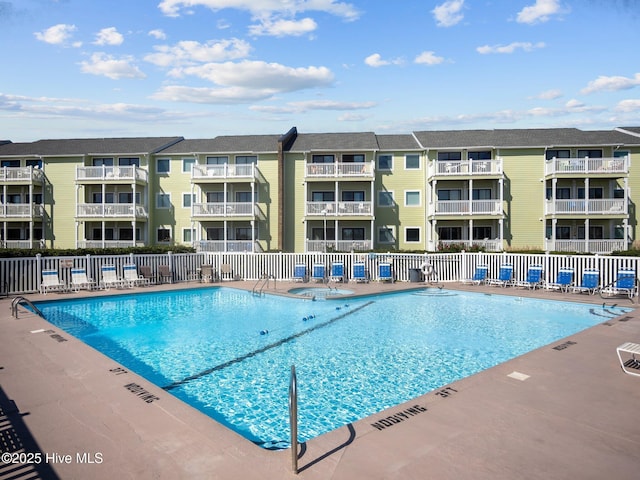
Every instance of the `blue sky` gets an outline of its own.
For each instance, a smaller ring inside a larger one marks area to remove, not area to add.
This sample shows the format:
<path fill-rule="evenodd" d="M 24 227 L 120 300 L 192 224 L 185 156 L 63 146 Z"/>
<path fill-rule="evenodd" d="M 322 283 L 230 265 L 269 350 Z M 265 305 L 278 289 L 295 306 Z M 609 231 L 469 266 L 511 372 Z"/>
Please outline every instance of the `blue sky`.
<path fill-rule="evenodd" d="M 55 138 L 179 135 L 191 139 L 237 134 L 279 134 L 296 125 L 302 133 L 365 131 L 380 133 L 408 133 L 414 130 L 571 127 L 597 129 L 640 125 L 640 3 L 636 0 L 368 0 L 0 0 L 0 39 L 3 55 L 3 72 L 0 78 L 0 139 L 19 141 Z"/>

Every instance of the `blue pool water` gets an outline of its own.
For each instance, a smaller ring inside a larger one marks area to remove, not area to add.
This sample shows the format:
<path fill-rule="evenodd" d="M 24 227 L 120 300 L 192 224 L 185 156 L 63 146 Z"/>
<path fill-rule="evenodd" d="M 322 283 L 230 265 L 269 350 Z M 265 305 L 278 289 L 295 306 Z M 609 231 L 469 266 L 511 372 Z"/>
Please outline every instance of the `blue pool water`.
<path fill-rule="evenodd" d="M 312 298 L 315 297 L 318 299 L 323 299 L 330 296 L 350 295 L 354 293 L 352 290 L 330 287 L 302 287 L 289 290 L 288 293 L 299 295 Z"/>
<path fill-rule="evenodd" d="M 46 319 L 250 440 L 269 449 L 289 447 L 288 392 L 290 365 L 296 365 L 299 399 L 299 438 L 301 442 L 398 404 L 624 313 L 627 309 L 476 293 L 429 289 L 400 293 L 322 301 L 270 296 L 256 297 L 247 292 L 224 287 L 55 301 L 36 302 Z"/>

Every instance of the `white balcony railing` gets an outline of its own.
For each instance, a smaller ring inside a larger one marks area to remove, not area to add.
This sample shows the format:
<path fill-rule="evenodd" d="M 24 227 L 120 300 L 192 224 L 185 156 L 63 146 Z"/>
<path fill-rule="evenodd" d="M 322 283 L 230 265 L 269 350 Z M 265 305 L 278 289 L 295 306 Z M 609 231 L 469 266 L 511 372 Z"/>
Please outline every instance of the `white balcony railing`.
<path fill-rule="evenodd" d="M 496 198 L 492 200 L 440 200 L 435 202 L 435 215 L 483 215 L 497 215 L 502 214 L 502 202 Z"/>
<path fill-rule="evenodd" d="M 338 177 L 342 178 L 347 177 L 374 178 L 374 168 L 372 162 L 338 162 L 336 163 L 310 163 L 306 164 L 305 176 L 310 178 L 317 177 Z"/>
<path fill-rule="evenodd" d="M 501 175 L 503 172 L 503 165 L 502 158 L 496 158 L 488 160 L 471 160 L 449 161 L 439 161 L 431 162 L 429 169 L 429 176 L 484 176 Z"/>
<path fill-rule="evenodd" d="M 564 200 L 547 201 L 545 207 L 545 213 L 549 215 L 554 214 L 599 215 L 616 215 L 627 214 L 627 201 L 623 199 L 562 199 Z"/>
<path fill-rule="evenodd" d="M 250 202 L 211 202 L 209 203 L 197 203 L 193 204 L 192 215 L 194 218 L 209 217 L 238 217 L 242 216 L 247 217 L 264 218 L 264 214 L 258 204 Z"/>
<path fill-rule="evenodd" d="M 629 159 L 626 155 L 625 157 L 595 158 L 583 157 L 585 158 L 554 158 L 545 162 L 545 175 L 560 174 L 628 174 L 629 168 Z"/>
<path fill-rule="evenodd" d="M 192 180 L 212 179 L 248 179 L 253 180 L 257 178 L 259 171 L 255 164 L 217 164 L 213 165 L 205 164 L 197 164 L 193 166 L 192 173 Z"/>
<path fill-rule="evenodd" d="M 311 216 L 324 217 L 325 215 L 329 217 L 340 216 L 372 216 L 373 207 L 372 202 L 366 202 L 306 202 L 305 207 L 305 216 Z"/>
<path fill-rule="evenodd" d="M 79 240 L 76 248 L 126 248 L 134 246 L 141 247 L 145 246 L 145 242 L 141 241 L 125 240 Z"/>
<path fill-rule="evenodd" d="M 44 179 L 44 172 L 38 168 L 28 167 L 0 167 L 0 183 L 11 183 L 15 182 L 22 183 L 42 183 Z"/>
<path fill-rule="evenodd" d="M 134 166 L 78 166 L 76 169 L 76 182 L 91 181 L 103 181 L 105 182 L 126 180 L 131 181 L 148 182 L 148 171 Z"/>
<path fill-rule="evenodd" d="M 26 219 L 35 218 L 42 218 L 44 215 L 44 207 L 40 204 L 25 203 L 23 204 L 0 204 L 0 217 L 5 218 L 22 218 Z"/>
<path fill-rule="evenodd" d="M 198 252 L 249 252 L 258 253 L 264 251 L 258 242 L 253 242 L 250 240 L 222 240 L 218 241 L 210 240 L 197 241 L 195 245 Z"/>
<path fill-rule="evenodd" d="M 355 251 L 367 251 L 373 249 L 373 242 L 370 240 L 359 240 L 355 241 L 349 240 L 329 240 L 325 241 L 321 240 L 306 240 L 306 252 L 313 252 L 338 251 L 346 252 Z"/>
<path fill-rule="evenodd" d="M 502 241 L 498 239 L 485 239 L 479 240 L 439 240 L 438 245 L 444 248 L 450 247 L 455 245 L 457 246 L 461 246 L 468 249 L 472 247 L 477 246 L 482 247 L 485 251 L 492 252 L 497 252 L 503 250 L 502 245 Z"/>
<path fill-rule="evenodd" d="M 90 203 L 86 204 L 78 204 L 76 210 L 76 217 L 110 218 L 117 217 L 146 218 L 148 215 L 145 207 L 140 205 L 111 203 L 105 204 L 97 204 Z"/>
<path fill-rule="evenodd" d="M 597 240 L 545 240 L 545 250 L 549 251 L 564 252 L 593 253 L 606 254 L 615 251 L 623 251 L 628 249 L 628 242 L 622 239 L 601 239 Z"/>

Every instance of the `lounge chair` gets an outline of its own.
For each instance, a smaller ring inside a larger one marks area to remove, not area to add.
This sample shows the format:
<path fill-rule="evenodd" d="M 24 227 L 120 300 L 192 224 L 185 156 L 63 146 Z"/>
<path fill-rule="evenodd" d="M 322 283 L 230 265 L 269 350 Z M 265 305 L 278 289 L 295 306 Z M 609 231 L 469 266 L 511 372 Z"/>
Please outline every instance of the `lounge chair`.
<path fill-rule="evenodd" d="M 58 271 L 53 269 L 47 269 L 42 271 L 42 281 L 40 287 L 40 293 L 46 294 L 53 291 L 64 292 L 66 289 L 66 284 L 60 280 L 58 275 Z"/>
<path fill-rule="evenodd" d="M 319 281 L 324 283 L 326 280 L 326 276 L 325 265 L 323 264 L 314 264 L 312 270 L 312 280 L 316 281 L 317 282 Z"/>
<path fill-rule="evenodd" d="M 97 287 L 97 283 L 93 280 L 87 277 L 86 268 L 71 268 L 71 283 L 70 287 L 72 291 L 77 292 L 83 289 L 89 290 L 90 291 Z"/>
<path fill-rule="evenodd" d="M 619 270 L 615 281 L 611 284 L 601 289 L 601 295 L 604 294 L 609 296 L 624 295 L 628 296 L 631 300 L 637 293 L 636 271 L 628 269 L 626 270 Z"/>
<path fill-rule="evenodd" d="M 389 281 L 393 283 L 394 279 L 393 280 L 393 275 L 392 268 L 390 263 L 380 263 L 378 266 L 378 281 Z"/>
<path fill-rule="evenodd" d="M 462 283 L 469 284 L 479 285 L 487 283 L 488 267 L 487 265 L 477 265 L 476 269 L 472 278 L 462 280 Z"/>
<path fill-rule="evenodd" d="M 200 269 L 200 281 L 203 283 L 211 283 L 215 281 L 216 273 L 213 265 L 202 265 Z"/>
<path fill-rule="evenodd" d="M 570 287 L 573 283 L 574 272 L 573 268 L 562 267 L 558 272 L 556 282 L 550 283 L 547 285 L 549 289 L 556 289 L 563 292 L 567 292 Z"/>
<path fill-rule="evenodd" d="M 531 265 L 527 271 L 527 276 L 525 280 L 517 283 L 518 286 L 525 287 L 529 289 L 534 289 L 542 286 L 543 282 L 542 274 L 543 272 L 543 267 L 540 265 Z"/>
<path fill-rule="evenodd" d="M 121 288 L 125 286 L 125 282 L 122 278 L 118 276 L 115 265 L 103 265 L 101 268 L 102 278 L 101 285 L 106 291 L 112 287 Z"/>
<path fill-rule="evenodd" d="M 339 282 L 345 282 L 345 277 L 344 262 L 332 262 L 331 268 L 330 281 Z"/>
<path fill-rule="evenodd" d="M 582 277 L 582 281 L 580 285 L 574 286 L 572 290 L 573 293 L 587 293 L 593 295 L 598 291 L 599 285 L 599 270 L 595 269 L 586 269 L 583 273 Z"/>
<path fill-rule="evenodd" d="M 640 376 L 640 359 L 635 357 L 640 354 L 640 344 L 628 342 L 617 347 L 616 351 L 619 359 L 622 370 L 629 375 Z M 623 352 L 624 356 L 627 359 L 623 359 Z M 631 369 L 635 370 L 635 372 L 630 370 Z"/>
<path fill-rule="evenodd" d="M 296 264 L 294 267 L 294 273 L 292 279 L 295 282 L 305 282 L 307 278 L 306 264 Z"/>
<path fill-rule="evenodd" d="M 368 275 L 365 264 L 362 262 L 357 262 L 353 264 L 352 279 L 357 282 L 361 282 L 365 283 L 369 281 Z"/>
<path fill-rule="evenodd" d="M 231 264 L 221 264 L 220 267 L 220 274 L 221 280 L 235 280 L 235 277 Z"/>
<path fill-rule="evenodd" d="M 123 266 L 124 281 L 129 287 L 133 287 L 143 285 L 150 285 L 150 281 L 143 276 L 138 273 L 137 266 L 134 264 L 127 264 Z"/>
<path fill-rule="evenodd" d="M 514 284 L 513 277 L 513 264 L 504 264 L 501 265 L 498 278 L 491 279 L 487 282 L 491 285 L 506 287 Z"/>
<path fill-rule="evenodd" d="M 140 266 L 139 271 L 142 276 L 143 277 L 148 280 L 150 284 L 155 284 L 156 282 L 156 276 L 153 272 L 151 266 Z"/>
<path fill-rule="evenodd" d="M 158 268 L 158 278 L 161 283 L 166 281 L 168 283 L 173 283 L 173 274 L 169 266 L 167 265 L 159 265 Z"/>

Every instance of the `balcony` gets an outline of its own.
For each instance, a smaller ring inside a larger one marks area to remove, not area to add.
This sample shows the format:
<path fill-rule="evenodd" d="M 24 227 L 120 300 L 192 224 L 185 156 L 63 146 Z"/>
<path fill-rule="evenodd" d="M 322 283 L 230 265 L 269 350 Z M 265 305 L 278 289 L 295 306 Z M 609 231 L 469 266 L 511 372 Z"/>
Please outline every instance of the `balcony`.
<path fill-rule="evenodd" d="M 38 168 L 26 167 L 0 167 L 0 183 L 9 184 L 7 183 L 16 184 L 42 184 L 44 180 L 44 172 Z"/>
<path fill-rule="evenodd" d="M 4 241 L 0 240 L 0 248 L 13 249 L 31 249 L 39 247 L 39 241 L 37 240 L 33 241 L 29 240 L 10 240 Z"/>
<path fill-rule="evenodd" d="M 264 251 L 258 242 L 253 242 L 250 240 L 203 240 L 195 242 L 195 245 L 198 252 L 248 252 L 259 253 Z"/>
<path fill-rule="evenodd" d="M 35 218 L 43 218 L 44 214 L 44 207 L 40 204 L 25 203 L 23 204 L 0 204 L 0 218 L 12 218 L 24 220 L 29 220 Z"/>
<path fill-rule="evenodd" d="M 137 247 L 141 247 L 145 246 L 145 243 L 140 241 L 126 240 L 80 240 L 77 245 L 77 248 L 87 248 L 85 249 L 93 248 L 97 249 L 102 248 L 128 248 L 133 246 Z"/>
<path fill-rule="evenodd" d="M 148 183 L 148 171 L 134 166 L 78 166 L 76 169 L 76 183 L 105 183 L 112 182 L 116 183 L 125 181 L 130 182 L 135 182 L 144 184 Z"/>
<path fill-rule="evenodd" d="M 602 254 L 608 254 L 614 251 L 623 251 L 628 249 L 628 242 L 622 239 L 605 239 L 583 240 L 554 240 L 547 239 L 545 242 L 545 250 L 559 252 L 597 253 Z"/>
<path fill-rule="evenodd" d="M 255 181 L 261 179 L 261 174 L 255 164 L 217 164 L 213 165 L 205 164 L 206 165 L 197 164 L 193 166 L 191 179 L 193 183 L 199 183 L 212 181 L 229 180 L 237 181 L 241 180 L 250 181 Z"/>
<path fill-rule="evenodd" d="M 193 204 L 192 217 L 196 219 L 205 219 L 209 217 L 220 218 L 246 217 L 257 218 L 263 220 L 267 218 L 258 204 L 250 202 L 212 202 L 210 203 L 197 203 Z"/>
<path fill-rule="evenodd" d="M 346 252 L 368 251 L 373 249 L 373 242 L 370 240 L 329 240 L 325 241 L 321 240 L 310 240 L 306 239 L 305 246 L 307 252 L 326 252 L 337 251 Z"/>
<path fill-rule="evenodd" d="M 455 176 L 476 177 L 501 176 L 503 172 L 503 163 L 501 158 L 486 160 L 471 160 L 449 161 L 440 161 L 430 162 L 429 169 L 429 177 L 441 176 L 448 177 Z"/>
<path fill-rule="evenodd" d="M 318 178 L 363 179 L 372 180 L 374 177 L 374 167 L 372 162 L 338 162 L 336 163 L 309 163 L 305 165 L 305 178 L 309 179 Z"/>
<path fill-rule="evenodd" d="M 627 175 L 629 171 L 629 159 L 626 155 L 625 157 L 601 158 L 554 158 L 545 162 L 545 176 L 560 174 L 584 175 L 589 174 Z"/>
<path fill-rule="evenodd" d="M 355 216 L 370 217 L 373 215 L 373 202 L 306 202 L 305 207 L 305 216 L 310 217 L 314 217 L 325 218 L 325 212 L 327 217 Z"/>
<path fill-rule="evenodd" d="M 502 215 L 502 201 L 497 199 L 493 199 L 491 200 L 444 200 L 435 202 L 435 215 Z"/>
<path fill-rule="evenodd" d="M 484 239 L 482 240 L 442 240 L 438 241 L 438 245 L 439 249 L 444 249 L 453 246 L 460 246 L 466 249 L 470 249 L 472 247 L 482 247 L 484 251 L 491 252 L 499 252 L 503 250 L 502 245 L 502 241 L 498 239 Z"/>
<path fill-rule="evenodd" d="M 86 203 L 84 204 L 77 204 L 76 213 L 76 218 L 128 218 L 145 219 L 149 216 L 144 206 L 131 204 L 117 203 L 102 204 Z"/>
<path fill-rule="evenodd" d="M 623 199 L 562 199 L 564 200 L 547 201 L 545 207 L 545 215 L 551 215 L 555 214 L 574 215 L 624 215 L 628 214 L 627 208 L 628 202 Z"/>

